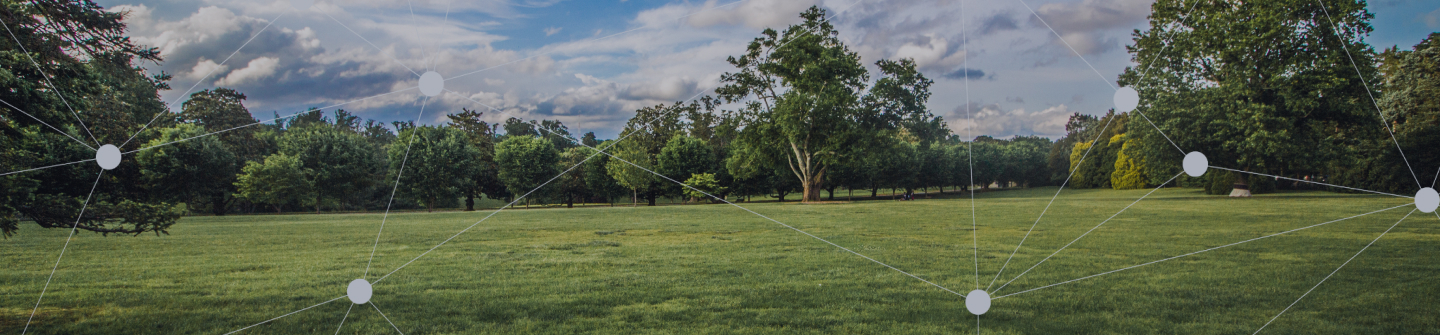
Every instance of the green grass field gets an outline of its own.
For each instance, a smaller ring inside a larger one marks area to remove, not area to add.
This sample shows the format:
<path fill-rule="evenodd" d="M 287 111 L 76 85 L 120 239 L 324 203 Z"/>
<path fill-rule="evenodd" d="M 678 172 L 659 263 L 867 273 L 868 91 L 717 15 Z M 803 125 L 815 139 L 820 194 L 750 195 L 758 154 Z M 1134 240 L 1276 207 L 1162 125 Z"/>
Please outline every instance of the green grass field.
<path fill-rule="evenodd" d="M 885 333 L 974 333 L 978 324 L 960 297 L 728 205 L 506 210 L 376 284 L 373 302 L 404 334 L 735 333 Z M 363 276 L 382 216 L 375 214 L 196 217 L 183 219 L 167 236 L 105 236 L 81 232 L 71 242 L 29 332 L 37 334 L 222 334 L 344 295 L 346 282 Z M 1148 266 L 998 299 L 978 323 L 986 334 L 1250 334 L 1414 208 L 1401 208 Z M 992 296 L 1000 296 L 1076 278 L 1404 204 L 1409 199 L 1314 192 L 1268 194 L 1245 200 L 1206 196 L 1193 189 L 1163 189 L 1146 199 Z M 1268 327 L 1266 334 L 1437 334 L 1440 327 L 1440 219 L 1417 211 Z M 743 206 L 963 294 L 977 287 L 968 198 L 907 201 L 877 201 L 819 205 L 762 203 Z M 69 232 L 24 225 L 18 236 L 0 241 L 0 333 L 19 334 Z M 1004 283 L 1149 191 L 1065 190 L 993 287 Z M 1052 188 L 982 193 L 978 199 L 979 287 L 986 287 L 1056 190 Z M 487 212 L 397 213 L 386 222 L 368 277 L 373 281 L 486 216 Z M 395 331 L 374 309 L 342 299 L 244 331 L 249 334 L 332 333 L 352 305 L 341 333 L 386 334 Z"/>

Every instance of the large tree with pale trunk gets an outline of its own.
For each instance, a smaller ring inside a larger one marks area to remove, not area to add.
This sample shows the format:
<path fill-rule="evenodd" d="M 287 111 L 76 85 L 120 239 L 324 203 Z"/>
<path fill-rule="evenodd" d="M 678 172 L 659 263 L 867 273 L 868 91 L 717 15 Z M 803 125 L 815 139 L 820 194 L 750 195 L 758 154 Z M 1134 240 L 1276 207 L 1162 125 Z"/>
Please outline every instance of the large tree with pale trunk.
<path fill-rule="evenodd" d="M 739 71 L 722 75 L 723 87 L 716 89 L 720 98 L 730 103 L 744 102 L 746 106 L 737 113 L 744 126 L 734 144 L 747 150 L 737 151 L 760 156 L 757 162 L 770 162 L 789 169 L 801 183 L 805 202 L 819 201 L 827 169 L 851 157 L 867 143 L 906 122 L 930 118 L 924 109 L 930 81 L 916 71 L 912 60 L 895 61 L 883 60 L 877 63 L 886 76 L 866 95 L 869 76 L 858 55 L 842 43 L 834 26 L 829 22 L 823 9 L 812 7 L 799 15 L 805 20 L 780 32 L 769 28 L 750 43 L 745 54 L 727 59 Z"/>

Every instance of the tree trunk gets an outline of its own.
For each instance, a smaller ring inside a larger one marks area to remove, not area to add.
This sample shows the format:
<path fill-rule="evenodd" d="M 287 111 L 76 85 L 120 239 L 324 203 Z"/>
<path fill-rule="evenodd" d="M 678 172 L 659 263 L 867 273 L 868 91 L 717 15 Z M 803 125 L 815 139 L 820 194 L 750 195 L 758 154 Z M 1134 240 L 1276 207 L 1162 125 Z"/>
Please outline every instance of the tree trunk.
<path fill-rule="evenodd" d="M 647 206 L 656 206 L 657 204 L 657 195 L 654 191 L 650 191 L 648 192 L 647 193 Z"/>
<path fill-rule="evenodd" d="M 872 184 L 871 193 L 871 198 L 877 198 L 878 196 L 878 186 Z"/>
<path fill-rule="evenodd" d="M 222 216 L 226 214 L 227 205 L 228 201 L 225 200 L 223 195 L 212 198 L 212 213 L 217 216 Z"/>
<path fill-rule="evenodd" d="M 632 207 L 636 207 L 638 204 L 638 191 L 634 189 L 632 189 Z"/>
<path fill-rule="evenodd" d="M 466 211 L 474 211 L 474 200 L 475 196 L 472 192 L 471 194 L 467 194 L 466 205 Z"/>
<path fill-rule="evenodd" d="M 817 171 L 811 175 L 809 180 L 801 183 L 804 184 L 801 202 L 805 203 L 812 202 L 817 202 L 822 200 L 820 192 L 823 188 L 823 178 L 824 170 Z"/>
<path fill-rule="evenodd" d="M 566 198 L 567 203 L 566 201 L 567 208 L 573 208 L 574 198 L 573 196 L 570 196 Z"/>
<path fill-rule="evenodd" d="M 1242 174 L 1235 174 L 1236 179 L 1229 197 L 1251 197 L 1252 193 L 1249 189 L 1249 186 Z"/>
<path fill-rule="evenodd" d="M 320 214 L 321 212 L 321 204 L 320 197 L 317 193 L 317 195 L 315 199 L 316 205 L 315 203 L 316 214 Z"/>
<path fill-rule="evenodd" d="M 786 159 L 787 165 L 800 181 L 802 188 L 802 203 L 821 201 L 820 191 L 823 187 L 823 177 L 825 169 L 821 167 L 819 163 L 813 161 L 813 153 L 809 152 L 807 148 L 803 150 L 793 141 L 789 143 L 794 155 L 794 160 Z"/>
<path fill-rule="evenodd" d="M 802 197 L 801 202 L 806 203 L 814 201 L 820 201 L 820 188 L 816 186 L 809 183 L 804 183 L 802 190 Z"/>

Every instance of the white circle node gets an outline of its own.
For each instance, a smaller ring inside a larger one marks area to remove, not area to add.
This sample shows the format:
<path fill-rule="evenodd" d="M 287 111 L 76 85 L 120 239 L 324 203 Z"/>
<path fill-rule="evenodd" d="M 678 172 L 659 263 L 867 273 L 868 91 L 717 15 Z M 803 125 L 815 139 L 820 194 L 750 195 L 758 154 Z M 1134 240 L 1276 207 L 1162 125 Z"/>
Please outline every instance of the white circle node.
<path fill-rule="evenodd" d="M 422 94 L 433 97 L 441 93 L 444 88 L 444 80 L 441 75 L 434 71 L 428 71 L 422 75 L 419 81 L 419 88 Z"/>
<path fill-rule="evenodd" d="M 1115 106 L 1117 112 L 1122 113 L 1130 112 L 1138 106 L 1140 99 L 1137 91 L 1129 87 L 1123 87 L 1116 91 L 1113 97 Z"/>
<path fill-rule="evenodd" d="M 1183 166 L 1185 173 L 1192 177 L 1201 177 L 1208 169 L 1208 160 L 1206 156 L 1199 152 L 1192 152 L 1187 154 L 1183 161 Z"/>
<path fill-rule="evenodd" d="M 1435 211 L 1440 204 L 1440 196 L 1434 188 L 1423 188 L 1415 195 L 1415 202 L 1417 209 L 1425 213 L 1431 213 Z"/>
<path fill-rule="evenodd" d="M 95 159 L 100 167 L 105 170 L 111 170 L 118 166 L 122 158 L 122 154 L 116 146 L 109 144 L 105 144 L 96 151 Z"/>
<path fill-rule="evenodd" d="M 315 0 L 290 0 L 290 5 L 294 8 L 298 10 L 307 10 L 314 4 Z"/>
<path fill-rule="evenodd" d="M 991 306 L 991 298 L 987 292 L 978 289 L 970 292 L 966 297 L 965 303 L 968 311 L 975 315 L 981 315 L 987 312 Z"/>
<path fill-rule="evenodd" d="M 348 284 L 347 291 L 347 297 L 355 304 L 364 304 L 368 302 L 372 296 L 372 287 L 370 283 L 363 279 L 355 279 Z"/>

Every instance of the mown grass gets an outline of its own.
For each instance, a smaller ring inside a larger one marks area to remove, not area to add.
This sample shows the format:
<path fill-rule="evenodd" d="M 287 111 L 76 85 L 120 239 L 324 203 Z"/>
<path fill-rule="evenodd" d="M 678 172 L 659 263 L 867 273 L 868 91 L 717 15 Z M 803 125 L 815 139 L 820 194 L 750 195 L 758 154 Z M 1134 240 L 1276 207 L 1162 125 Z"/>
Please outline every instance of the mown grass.
<path fill-rule="evenodd" d="M 978 325 L 961 298 L 726 204 L 683 206 L 505 210 L 376 284 L 373 301 L 405 334 L 720 333 L 750 334 L 841 333 L 974 333 Z M 106 237 L 80 232 L 71 243 L 29 331 L 38 334 L 224 333 L 344 295 L 346 282 L 363 276 L 381 219 L 380 214 L 187 217 L 168 236 Z M 982 332 L 993 334 L 1124 334 L 1147 333 L 1226 334 L 1251 333 L 1411 210 L 1407 207 L 1079 282 L 998 299 L 978 323 Z M 973 252 L 968 198 L 813 205 L 762 203 L 743 206 L 961 293 L 987 286 L 1054 193 L 1054 188 L 983 193 L 977 198 L 979 277 Z M 1205 196 L 1193 189 L 1164 188 L 1003 289 L 996 296 L 1403 204 L 1409 199 L 1314 192 L 1279 193 L 1244 200 Z M 1367 334 L 1440 333 L 1440 232 L 1436 215 L 1417 212 L 1264 330 L 1269 334 Z M 68 232 L 25 225 L 16 237 L 0 241 L 0 333 L 20 333 Z M 1066 190 L 1048 211 L 993 288 L 998 287 L 1149 191 Z M 393 213 L 386 222 L 368 277 L 373 281 L 483 218 L 488 212 Z M 244 333 L 333 333 L 352 304 L 342 299 L 248 330 Z M 358 305 L 350 311 L 341 334 L 385 334 L 395 330 L 369 306 Z"/>

